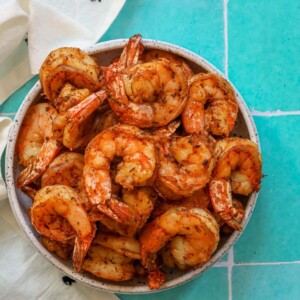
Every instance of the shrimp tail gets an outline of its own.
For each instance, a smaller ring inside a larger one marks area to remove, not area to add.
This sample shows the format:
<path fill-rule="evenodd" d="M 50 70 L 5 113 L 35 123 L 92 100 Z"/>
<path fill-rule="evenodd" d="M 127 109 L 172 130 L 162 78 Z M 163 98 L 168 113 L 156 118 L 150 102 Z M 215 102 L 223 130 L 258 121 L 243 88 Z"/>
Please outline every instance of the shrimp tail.
<path fill-rule="evenodd" d="M 46 169 L 55 157 L 62 147 L 60 143 L 55 140 L 47 140 L 43 145 L 37 157 L 34 162 L 30 164 L 21 172 L 20 173 L 17 179 L 17 182 L 16 187 L 19 188 L 23 187 L 31 183 L 32 182 L 44 173 Z"/>
<path fill-rule="evenodd" d="M 165 274 L 161 271 L 160 270 L 156 270 L 154 271 L 149 273 L 147 277 L 148 285 L 150 289 L 157 289 L 161 287 L 161 286 L 166 280 Z"/>
<path fill-rule="evenodd" d="M 76 237 L 75 242 L 75 244 L 73 254 L 73 263 L 74 271 L 76 272 L 80 272 L 81 268 L 87 253 L 95 236 L 96 231 L 96 227 L 95 222 L 92 227 L 93 228 L 92 233 L 85 238 L 83 239 Z"/>
<path fill-rule="evenodd" d="M 231 208 L 229 211 L 229 212 L 224 211 L 219 213 L 219 216 L 232 228 L 239 231 L 242 231 L 243 228 L 242 227 L 237 221 L 243 219 L 244 215 L 244 214 L 240 212 L 236 209 L 235 208 Z"/>

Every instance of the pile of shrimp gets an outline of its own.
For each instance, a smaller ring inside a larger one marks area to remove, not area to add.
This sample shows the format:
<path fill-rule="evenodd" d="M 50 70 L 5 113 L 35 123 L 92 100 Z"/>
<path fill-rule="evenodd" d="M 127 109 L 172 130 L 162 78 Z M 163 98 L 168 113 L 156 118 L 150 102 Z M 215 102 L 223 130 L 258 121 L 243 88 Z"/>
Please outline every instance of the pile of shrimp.
<path fill-rule="evenodd" d="M 248 139 L 230 136 L 237 120 L 238 106 L 234 90 L 227 80 L 218 74 L 202 73 L 195 74 L 184 58 L 165 51 L 144 49 L 141 36 L 137 34 L 129 39 L 120 56 L 114 59 L 109 66 L 101 66 L 89 55 L 77 48 L 60 48 L 51 52 L 40 68 L 40 79 L 43 91 L 40 101 L 29 109 L 20 128 L 17 150 L 20 164 L 24 167 L 17 179 L 17 187 L 23 190 L 33 201 L 29 213 L 32 225 L 41 236 L 42 245 L 63 260 L 68 260 L 72 256 L 74 271 L 91 272 L 94 276 L 114 281 L 124 281 L 139 277 L 147 277 L 149 289 L 159 289 L 166 280 L 166 270 L 176 268 L 182 271 L 200 267 L 211 259 L 218 246 L 221 237 L 230 234 L 235 230 L 241 231 L 247 196 L 260 189 L 262 162 L 258 146 Z"/>

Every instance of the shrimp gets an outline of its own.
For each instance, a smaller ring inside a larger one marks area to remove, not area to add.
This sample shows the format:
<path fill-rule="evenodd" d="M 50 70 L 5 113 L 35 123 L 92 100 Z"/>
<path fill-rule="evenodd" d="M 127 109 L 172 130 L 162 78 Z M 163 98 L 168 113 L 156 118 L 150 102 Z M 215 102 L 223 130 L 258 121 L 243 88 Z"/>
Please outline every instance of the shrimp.
<path fill-rule="evenodd" d="M 95 112 L 104 101 L 106 99 L 107 95 L 105 91 L 102 90 L 92 94 L 81 102 L 64 113 L 55 118 L 53 124 L 53 130 L 55 134 L 56 139 L 61 140 L 65 147 L 73 150 L 83 145 L 85 140 L 86 132 L 88 132 L 93 124 L 93 112 Z"/>
<path fill-rule="evenodd" d="M 108 68 L 104 68 L 104 75 L 110 96 L 108 100 L 109 104 L 114 112 L 120 117 L 121 122 L 143 128 L 164 126 L 180 115 L 186 103 L 188 88 L 186 77 L 184 71 L 175 63 L 165 59 L 159 59 L 159 60 L 137 65 L 124 69 L 120 72 L 114 72 Z"/>
<path fill-rule="evenodd" d="M 63 260 L 68 260 L 71 253 L 74 247 L 75 246 L 70 243 L 64 243 L 53 240 L 50 239 L 44 236 L 41 236 L 41 242 L 44 246 L 49 252 L 52 252 L 58 256 L 56 257 L 58 257 Z"/>
<path fill-rule="evenodd" d="M 238 105 L 233 88 L 231 86 L 226 80 L 217 74 L 207 73 L 200 73 L 189 79 L 189 91 L 187 104 L 182 113 L 182 120 L 185 131 L 189 134 L 196 133 L 205 135 L 207 130 L 214 135 L 227 137 L 233 128 L 237 119 Z"/>
<path fill-rule="evenodd" d="M 194 73 L 190 67 L 184 59 L 170 52 L 165 51 L 156 49 L 152 49 L 143 53 L 142 60 L 144 62 L 148 62 L 162 58 L 168 59 L 176 64 L 184 71 L 187 78 L 192 76 L 195 74 Z"/>
<path fill-rule="evenodd" d="M 80 197 L 76 191 L 70 187 L 61 185 L 54 185 L 45 187 L 38 191 L 35 197 L 34 202 L 30 210 L 30 216 L 33 227 L 42 235 L 52 240 L 65 243 L 71 239 L 75 238 L 75 244 L 73 254 L 73 265 L 76 272 L 79 272 L 85 256 L 95 235 L 95 226 L 91 223 L 85 210 L 81 205 Z"/>
<path fill-rule="evenodd" d="M 93 242 L 93 245 L 100 245 L 107 248 L 111 249 L 127 257 L 134 259 L 141 259 L 140 252 L 140 245 L 139 241 L 132 237 L 117 236 L 110 234 L 102 232 L 96 236 Z"/>
<path fill-rule="evenodd" d="M 208 192 L 206 188 L 204 188 L 193 193 L 191 196 L 184 198 L 181 196 L 180 200 L 175 201 L 171 201 L 159 199 L 156 203 L 154 208 L 152 212 L 151 213 L 151 218 L 155 218 L 161 215 L 171 208 L 179 207 L 194 208 L 207 208 L 210 202 L 209 196 Z"/>
<path fill-rule="evenodd" d="M 19 175 L 17 181 L 17 187 L 23 187 L 29 184 L 41 175 L 46 169 L 61 148 L 61 144 L 53 138 L 52 123 L 53 119 L 57 116 L 57 112 L 49 103 L 41 103 L 30 107 L 25 117 L 21 126 L 17 144 L 18 146 L 18 155 L 20 164 L 26 167 Z"/>
<path fill-rule="evenodd" d="M 83 174 L 84 160 L 83 155 L 78 153 L 70 152 L 64 152 L 58 156 L 50 163 L 49 167 L 46 171 L 41 178 L 41 187 L 56 185 L 64 185 L 74 188 L 80 196 L 80 202 L 85 210 L 89 211 L 91 207 L 86 193 L 82 175 Z"/>
<path fill-rule="evenodd" d="M 87 253 L 87 257 L 84 262 L 82 266 L 83 270 L 89 272 L 98 277 L 114 281 L 126 281 L 132 279 L 136 273 L 132 258 L 123 255 L 111 249 L 98 245 L 93 245 Z"/>
<path fill-rule="evenodd" d="M 212 204 L 214 209 L 228 225 L 237 230 L 242 230 L 242 228 L 237 220 L 241 218 L 241 213 L 233 207 L 231 193 L 244 195 L 248 195 L 254 191 L 258 191 L 260 187 L 260 183 L 262 175 L 261 171 L 262 165 L 261 157 L 256 144 L 249 140 L 240 138 L 227 138 L 221 140 L 216 143 L 215 152 L 216 157 L 218 160 L 213 173 L 213 179 L 209 185 L 209 191 Z"/>
<path fill-rule="evenodd" d="M 86 189 L 90 202 L 106 215 L 118 221 L 124 220 L 128 220 L 130 210 L 129 206 L 122 203 L 117 200 L 112 198 L 110 171 L 110 165 L 116 155 L 123 157 L 123 161 L 118 164 L 117 171 L 115 178 L 116 183 L 130 190 L 135 186 L 148 180 L 153 175 L 156 164 L 156 155 L 154 145 L 146 138 L 142 138 L 143 134 L 138 128 L 126 125 L 117 125 L 107 129 L 96 136 L 88 145 L 85 152 L 85 164 L 83 174 Z"/>
<path fill-rule="evenodd" d="M 69 83 L 66 83 L 62 88 L 57 98 L 53 100 L 54 107 L 57 109 L 59 113 L 62 113 L 66 111 L 72 107 L 77 105 L 78 104 L 83 100 L 88 97 L 91 93 L 90 89 L 85 88 L 81 89 L 78 89 Z"/>
<path fill-rule="evenodd" d="M 200 208 L 191 208 L 177 207 L 169 210 L 146 225 L 140 237 L 141 253 L 142 264 L 151 272 L 157 270 L 156 258 L 157 252 L 163 248 L 169 241 L 170 245 L 170 251 L 175 262 L 182 267 L 192 267 L 207 262 L 217 247 L 220 240 L 218 224 L 209 212 Z"/>
<path fill-rule="evenodd" d="M 158 179 L 167 188 L 178 195 L 189 196 L 196 191 L 204 187 L 209 182 L 214 165 L 214 157 L 209 147 L 203 138 L 195 135 L 180 137 L 174 137 L 168 140 L 162 142 L 159 148 L 159 156 Z"/>
<path fill-rule="evenodd" d="M 60 91 L 67 81 L 77 88 L 86 88 L 93 92 L 100 88 L 99 78 L 100 70 L 95 60 L 87 54 L 78 48 L 65 47 L 54 50 L 47 56 L 40 69 L 39 75 L 42 87 L 47 98 L 54 104 L 56 103 L 55 99 L 59 96 Z"/>
<path fill-rule="evenodd" d="M 149 187 L 140 187 L 130 191 L 123 189 L 122 194 L 122 202 L 129 206 L 130 210 L 131 218 L 128 222 L 124 223 L 120 223 L 113 220 L 98 210 L 90 213 L 89 216 L 90 220 L 99 221 L 109 229 L 120 234 L 120 235 L 128 237 L 132 237 L 144 226 L 150 215 L 154 207 L 155 202 L 157 198 L 157 194 Z"/>

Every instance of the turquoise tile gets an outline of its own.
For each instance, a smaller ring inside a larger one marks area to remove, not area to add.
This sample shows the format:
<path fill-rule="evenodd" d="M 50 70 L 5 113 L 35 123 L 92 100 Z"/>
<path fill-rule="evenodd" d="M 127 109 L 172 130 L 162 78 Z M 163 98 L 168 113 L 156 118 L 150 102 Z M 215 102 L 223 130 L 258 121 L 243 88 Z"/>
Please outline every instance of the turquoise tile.
<path fill-rule="evenodd" d="M 14 93 L 1 105 L 0 106 L 0 114 L 3 113 L 8 113 L 17 112 L 18 109 L 27 94 L 33 86 L 37 81 L 38 80 L 38 76 L 34 76 L 32 79 L 27 82 Z"/>
<path fill-rule="evenodd" d="M 268 299 L 277 300 L 285 300 L 300 299 L 300 287 L 299 282 L 300 266 L 298 263 L 293 265 L 275 265 L 253 266 L 243 266 L 233 267 L 232 290 L 232 300 L 264 300 Z"/>
<path fill-rule="evenodd" d="M 228 16 L 229 76 L 244 97 L 249 106 L 259 110 L 299 110 L 300 106 L 299 100 L 300 88 L 299 63 L 300 35 L 299 30 L 300 22 L 299 18 L 300 12 L 300 1 L 262 1 L 258 0 L 244 1 L 233 0 L 228 2 Z"/>
<path fill-rule="evenodd" d="M 117 18 L 100 41 L 106 41 L 112 39 L 123 38 L 127 38 L 139 32 L 145 38 L 157 39 L 173 43 L 186 48 L 202 56 L 222 70 L 223 70 L 224 45 L 223 30 L 223 1 L 215 0 L 208 1 L 204 0 L 194 1 L 190 0 L 186 1 L 177 1 L 167 0 L 163 1 L 157 0 L 127 0 L 123 8 Z"/>
<path fill-rule="evenodd" d="M 247 227 L 234 248 L 234 256 L 235 262 L 266 262 L 295 261 L 300 259 L 300 245 L 299 222 L 300 203 L 299 199 L 300 189 L 299 181 L 300 167 L 299 152 L 300 154 L 300 141 L 299 137 L 300 127 L 300 116 L 283 116 L 281 117 L 255 117 L 255 122 L 257 126 L 261 142 L 263 159 L 263 173 L 267 176 L 262 179 L 261 189 L 255 210 Z"/>
<path fill-rule="evenodd" d="M 154 294 L 138 295 L 117 295 L 123 300 L 134 300 L 138 299 L 145 300 L 150 300 L 154 299 L 159 300 L 183 300 L 181 299 L 190 300 L 198 299 L 205 300 L 212 300 L 210 299 L 219 300 L 228 299 L 228 285 L 227 268 L 219 267 L 221 268 L 212 268 L 206 271 L 203 275 L 185 284 L 175 288 L 165 291 L 159 292 Z"/>

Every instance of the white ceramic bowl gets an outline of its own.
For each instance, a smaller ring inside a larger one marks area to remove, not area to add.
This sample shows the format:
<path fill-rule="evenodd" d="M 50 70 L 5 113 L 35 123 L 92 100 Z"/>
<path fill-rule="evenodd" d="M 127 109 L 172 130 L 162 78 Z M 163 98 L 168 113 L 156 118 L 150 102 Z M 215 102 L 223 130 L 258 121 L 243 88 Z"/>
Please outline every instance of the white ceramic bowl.
<path fill-rule="evenodd" d="M 90 286 L 108 291 L 124 293 L 144 293 L 151 292 L 148 287 L 146 281 L 141 282 L 139 278 L 128 282 L 121 283 L 104 280 L 84 272 L 78 273 L 74 273 L 71 261 L 67 262 L 61 260 L 46 250 L 39 240 L 39 235 L 32 226 L 28 214 L 28 210 L 32 202 L 23 192 L 15 188 L 15 183 L 20 169 L 15 149 L 20 126 L 27 111 L 30 106 L 39 101 L 41 90 L 40 82 L 37 82 L 28 94 L 20 106 L 9 134 L 6 156 L 6 178 L 10 203 L 16 218 L 28 238 L 38 251 L 56 267 L 74 279 Z M 241 233 L 235 230 L 228 238 L 222 238 L 217 250 L 209 261 L 200 268 L 183 272 L 178 271 L 167 274 L 167 282 L 159 289 L 162 290 L 177 286 L 198 276 L 208 269 L 222 257 L 237 240 Z M 201 57 L 183 48 L 167 43 L 159 41 L 145 39 L 143 42 L 145 48 L 160 49 L 174 53 L 185 58 L 188 62 L 195 72 L 204 71 L 212 72 L 224 76 L 221 72 Z M 253 120 L 247 107 L 240 94 L 235 90 L 239 108 L 238 120 L 232 135 L 236 135 L 248 138 L 259 145 L 259 141 L 256 129 Z M 97 44 L 86 49 L 86 52 L 95 57 L 100 65 L 108 65 L 112 60 L 120 54 L 128 39 L 120 39 Z M 246 200 L 246 213 L 242 223 L 244 229 L 248 221 L 254 208 L 257 197 L 257 193 L 252 193 Z"/>

